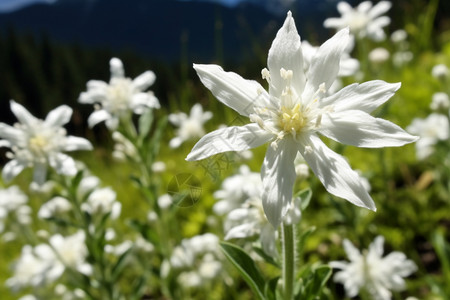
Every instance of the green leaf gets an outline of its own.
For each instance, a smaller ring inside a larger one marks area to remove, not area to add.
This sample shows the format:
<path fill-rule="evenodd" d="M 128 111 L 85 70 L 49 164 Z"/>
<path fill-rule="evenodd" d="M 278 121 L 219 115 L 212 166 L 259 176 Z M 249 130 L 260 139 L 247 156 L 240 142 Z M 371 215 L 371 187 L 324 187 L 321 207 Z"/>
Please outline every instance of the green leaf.
<path fill-rule="evenodd" d="M 299 294 L 296 295 L 295 299 L 302 300 L 313 300 L 321 294 L 323 288 L 330 277 L 332 273 L 332 269 L 327 265 L 323 265 L 314 269 L 304 281 L 305 282 Z"/>
<path fill-rule="evenodd" d="M 301 233 L 298 239 L 298 245 L 297 249 L 298 253 L 302 253 L 305 244 L 308 237 L 316 230 L 316 226 L 312 226 L 305 231 Z"/>
<path fill-rule="evenodd" d="M 225 255 L 230 261 L 234 265 L 255 294 L 256 298 L 261 300 L 265 300 L 264 292 L 265 283 L 264 279 L 261 275 L 260 271 L 257 267 L 252 258 L 243 250 L 239 247 L 229 243 L 221 242 L 220 245 Z"/>
<path fill-rule="evenodd" d="M 278 276 L 276 277 L 271 279 L 266 283 L 264 291 L 265 295 L 268 300 L 276 300 L 277 298 L 277 289 L 278 281 L 280 277 Z"/>
<path fill-rule="evenodd" d="M 302 212 L 307 208 L 309 204 L 312 197 L 312 192 L 310 188 L 309 188 L 302 190 L 293 196 L 296 197 L 300 197 L 301 199 L 301 206 L 300 208 Z"/>
<path fill-rule="evenodd" d="M 118 259 L 116 264 L 113 267 L 111 272 L 112 276 L 112 281 L 114 282 L 118 281 L 117 280 L 120 276 L 126 265 L 127 260 L 126 259 L 131 252 L 132 248 L 131 246 L 130 248 L 125 251 Z"/>
<path fill-rule="evenodd" d="M 151 129 L 153 121 L 153 111 L 152 109 L 148 109 L 146 112 L 141 115 L 138 122 L 139 130 L 139 136 L 141 139 L 145 139 L 145 138 L 149 133 Z"/>
<path fill-rule="evenodd" d="M 268 263 L 271 264 L 276 267 L 280 269 L 281 269 L 281 267 L 279 263 L 275 261 L 273 257 L 270 256 L 266 253 L 265 253 L 263 249 L 258 247 L 253 247 L 253 250 L 260 256 Z"/>

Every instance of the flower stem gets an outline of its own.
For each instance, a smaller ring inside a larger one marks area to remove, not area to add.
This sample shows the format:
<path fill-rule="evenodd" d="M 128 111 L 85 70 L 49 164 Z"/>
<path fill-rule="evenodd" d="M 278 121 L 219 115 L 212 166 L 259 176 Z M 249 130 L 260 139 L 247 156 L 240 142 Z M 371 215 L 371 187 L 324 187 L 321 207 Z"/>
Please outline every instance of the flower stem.
<path fill-rule="evenodd" d="M 294 232 L 293 225 L 282 224 L 281 229 L 282 233 L 283 267 L 283 272 L 282 276 L 283 282 L 283 292 L 285 300 L 292 300 L 293 296 L 293 287 L 295 271 L 295 251 Z"/>

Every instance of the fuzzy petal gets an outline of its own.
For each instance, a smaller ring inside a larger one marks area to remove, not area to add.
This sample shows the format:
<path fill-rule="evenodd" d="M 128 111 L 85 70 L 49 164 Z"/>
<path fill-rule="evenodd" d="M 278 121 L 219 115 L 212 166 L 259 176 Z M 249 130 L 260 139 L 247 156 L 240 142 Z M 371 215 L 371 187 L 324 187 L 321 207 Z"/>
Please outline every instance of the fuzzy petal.
<path fill-rule="evenodd" d="M 319 132 L 327 137 L 344 144 L 360 147 L 374 148 L 403 146 L 404 145 L 416 141 L 419 137 L 412 136 L 394 123 L 380 118 L 375 118 L 365 112 L 356 110 L 351 110 L 334 113 L 326 114 L 322 116 L 322 124 Z"/>
<path fill-rule="evenodd" d="M 66 124 L 70 121 L 72 114 L 72 110 L 69 106 L 65 105 L 62 105 L 58 107 L 49 112 L 45 120 L 46 125 L 53 127 L 60 127 Z"/>
<path fill-rule="evenodd" d="M 307 76 L 308 80 L 302 98 L 306 101 L 311 101 L 315 100 L 313 96 L 319 89 L 319 87 L 323 82 L 325 85 L 325 89 L 327 89 L 333 84 L 339 71 L 339 64 L 343 53 L 349 42 L 349 28 L 344 28 L 338 32 L 331 38 L 321 45 L 312 60 Z"/>
<path fill-rule="evenodd" d="M 254 106 L 261 107 L 267 106 L 270 103 L 268 94 L 258 82 L 244 79 L 239 75 L 233 72 L 225 72 L 219 65 L 204 65 L 194 64 L 194 68 L 203 84 L 209 89 L 218 100 L 236 111 L 243 116 L 247 116 L 254 112 Z"/>
<path fill-rule="evenodd" d="M 274 228 L 278 228 L 292 201 L 293 193 L 293 188 L 296 177 L 294 161 L 298 151 L 297 143 L 289 139 L 284 139 L 278 142 L 278 146 L 275 150 L 273 146 L 268 147 L 262 167 L 261 174 L 263 186 L 262 201 L 265 214 L 267 218 Z"/>
<path fill-rule="evenodd" d="M 112 117 L 107 111 L 103 110 L 99 110 L 95 111 L 90 115 L 88 119 L 88 123 L 89 127 L 93 127 L 99 123 L 103 121 L 105 121 L 111 118 Z"/>
<path fill-rule="evenodd" d="M 376 18 L 376 17 L 380 16 L 385 13 L 390 9 L 392 5 L 390 1 L 380 1 L 369 11 L 368 16 L 372 19 Z"/>
<path fill-rule="evenodd" d="M 352 84 L 342 89 L 336 93 L 319 101 L 322 108 L 331 104 L 334 111 L 337 112 L 349 110 L 361 110 L 367 113 L 370 113 L 389 99 L 394 95 L 396 91 L 400 88 L 401 84 L 399 83 L 390 84 L 380 80 L 374 80 L 359 84 Z"/>
<path fill-rule="evenodd" d="M 26 125 L 30 127 L 35 125 L 34 124 L 39 120 L 30 114 L 28 110 L 25 109 L 25 107 L 11 99 L 10 104 L 11 110 L 19 121 L 21 123 Z"/>
<path fill-rule="evenodd" d="M 269 88 L 270 90 L 270 94 L 278 98 L 281 94 L 286 84 L 286 80 L 281 77 L 280 72 L 282 68 L 293 71 L 292 86 L 300 93 L 303 91 L 305 83 L 305 76 L 303 70 L 303 57 L 300 38 L 296 28 L 294 20 L 290 11 L 289 11 L 283 25 L 279 31 L 278 31 L 269 51 L 268 58 L 268 68 L 270 72 L 270 77 L 271 83 Z"/>
<path fill-rule="evenodd" d="M 375 204 L 362 183 L 358 174 L 352 169 L 344 158 L 330 149 L 316 136 L 311 136 L 308 138 L 304 136 L 304 143 L 302 143 L 300 152 L 309 166 L 322 183 L 328 192 L 334 195 L 345 199 L 358 206 L 367 208 L 374 211 L 376 210 Z"/>
<path fill-rule="evenodd" d="M 24 135 L 23 131 L 12 126 L 8 125 L 4 123 L 0 123 L 0 138 L 2 138 L 9 141 L 10 142 L 15 145 L 19 144 L 23 139 L 24 141 Z"/>
<path fill-rule="evenodd" d="M 111 79 L 114 78 L 123 78 L 124 76 L 124 69 L 123 64 L 121 60 L 117 58 L 112 58 L 110 61 L 110 65 Z"/>
<path fill-rule="evenodd" d="M 92 144 L 87 140 L 83 138 L 79 137 L 71 136 L 67 136 L 65 140 L 65 144 L 63 148 L 63 151 L 68 151 L 87 150 L 92 150 L 93 148 Z"/>
<path fill-rule="evenodd" d="M 343 243 L 344 250 L 346 254 L 350 261 L 356 261 L 360 259 L 361 258 L 361 254 L 360 252 L 349 240 L 345 239 L 344 238 Z"/>
<path fill-rule="evenodd" d="M 135 89 L 139 91 L 143 91 L 145 90 L 153 84 L 156 78 L 156 75 L 151 71 L 147 71 L 136 77 L 133 81 L 133 85 Z"/>
<path fill-rule="evenodd" d="M 193 148 L 191 152 L 190 152 L 185 160 L 192 161 L 200 160 L 219 153 L 230 151 L 241 151 L 257 147 L 267 142 L 273 138 L 273 134 L 269 133 L 258 126 L 257 124 L 252 123 L 244 126 L 235 126 L 219 129 L 208 134 L 202 137 Z"/>
<path fill-rule="evenodd" d="M 9 182 L 19 174 L 25 167 L 25 165 L 16 160 L 12 160 L 5 164 L 6 165 L 3 167 L 2 174 L 3 179 L 5 182 Z"/>
<path fill-rule="evenodd" d="M 51 167 L 55 169 L 58 174 L 60 174 L 68 176 L 73 176 L 75 175 L 77 171 L 76 167 L 75 162 L 72 157 L 62 153 L 57 153 L 54 155 L 49 157 L 49 163 Z"/>

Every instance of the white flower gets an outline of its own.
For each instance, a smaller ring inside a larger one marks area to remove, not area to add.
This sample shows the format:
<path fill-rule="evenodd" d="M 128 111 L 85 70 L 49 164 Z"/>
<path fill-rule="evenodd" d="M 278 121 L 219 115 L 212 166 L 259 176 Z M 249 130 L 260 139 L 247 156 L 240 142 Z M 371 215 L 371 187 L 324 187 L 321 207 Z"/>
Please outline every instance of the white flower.
<path fill-rule="evenodd" d="M 440 92 L 436 92 L 438 93 L 433 94 L 432 99 L 432 103 L 430 104 L 430 108 L 435 111 L 447 111 L 450 107 L 450 101 L 449 97 L 446 93 Z"/>
<path fill-rule="evenodd" d="M 12 186 L 5 189 L 0 189 L 0 233 L 4 232 L 5 226 L 4 221 L 11 213 L 15 213 L 15 219 L 21 224 L 29 224 L 31 221 L 30 213 L 31 215 L 31 208 L 27 205 L 28 199 L 27 195 L 22 192 L 18 186 Z M 5 239 L 8 239 L 7 235 Z M 12 233 L 11 232 L 10 238 Z"/>
<path fill-rule="evenodd" d="M 137 150 L 135 146 L 124 136 L 119 132 L 117 131 L 112 132 L 112 137 L 115 142 L 114 149 L 112 155 L 113 157 L 119 161 L 126 161 L 127 157 L 133 159 L 137 157 Z"/>
<path fill-rule="evenodd" d="M 406 41 L 407 37 L 407 33 L 406 31 L 402 29 L 398 29 L 392 33 L 390 38 L 393 43 L 400 43 Z"/>
<path fill-rule="evenodd" d="M 46 181 L 46 173 L 48 165 L 55 169 L 57 173 L 70 176 L 75 175 L 77 171 L 74 160 L 65 154 L 60 153 L 65 151 L 86 150 L 91 150 L 92 146 L 89 141 L 83 138 L 71 136 L 67 136 L 66 131 L 62 126 L 70 121 L 72 113 L 72 109 L 64 104 L 49 112 L 45 120 L 38 119 L 33 116 L 21 105 L 11 100 L 10 105 L 12 111 L 20 123 L 10 126 L 4 123 L 0 123 L 0 147 L 9 147 L 12 151 L 7 154 L 12 160 L 5 165 L 2 172 L 4 181 L 10 181 L 15 177 L 25 168 L 30 167 L 34 168 L 33 180 L 41 185 Z"/>
<path fill-rule="evenodd" d="M 111 213 L 111 219 L 115 219 L 119 217 L 121 210 L 121 203 L 116 200 L 116 194 L 111 188 L 107 187 L 108 188 L 102 188 L 96 189 L 90 193 L 88 197 L 86 202 L 81 205 L 81 209 L 87 212 L 92 215 L 95 214 L 104 214 Z"/>
<path fill-rule="evenodd" d="M 91 104 L 95 105 L 96 109 L 90 116 L 88 120 L 89 127 L 92 127 L 101 122 L 105 121 L 106 126 L 111 130 L 116 129 L 121 118 L 130 115 L 131 113 L 140 114 L 144 113 L 148 109 L 161 108 L 158 100 L 151 91 L 145 92 L 154 82 L 156 77 L 152 71 L 146 71 L 134 79 L 125 77 L 123 65 L 121 60 L 113 57 L 110 61 L 110 69 L 111 75 L 109 83 L 98 80 L 91 80 L 87 82 L 87 91 L 80 93 L 79 102 L 85 104 Z"/>
<path fill-rule="evenodd" d="M 408 51 L 400 51 L 394 53 L 392 59 L 395 66 L 400 67 L 409 62 L 413 59 L 414 56 L 412 52 Z"/>
<path fill-rule="evenodd" d="M 250 119 L 252 123 L 242 126 L 234 126 L 217 130 L 202 137 L 187 157 L 188 161 L 200 160 L 225 151 L 240 151 L 256 147 L 270 142 L 261 171 L 263 184 L 262 198 L 265 214 L 274 227 L 278 227 L 291 202 L 294 182 L 296 177 L 293 161 L 299 152 L 330 193 L 348 200 L 356 205 L 375 210 L 373 201 L 360 181 L 357 173 L 353 171 L 343 157 L 329 149 L 317 134 L 321 134 L 338 142 L 355 146 L 373 148 L 391 146 L 399 146 L 415 141 L 416 137 L 411 136 L 396 125 L 385 120 L 372 117 L 369 113 L 388 100 L 400 86 L 377 80 L 359 84 L 352 84 L 333 94 L 325 96 L 325 92 L 333 84 L 339 71 L 339 63 L 349 38 L 348 29 L 343 29 L 321 46 L 312 60 L 308 71 L 304 73 L 301 43 L 290 11 L 283 25 L 272 44 L 268 57 L 268 69 L 263 69 L 262 74 L 269 84 L 269 92 L 265 91 L 261 85 L 255 81 L 246 80 L 234 73 L 225 71 L 217 65 L 193 65 L 204 85 L 222 102 Z"/>
<path fill-rule="evenodd" d="M 169 145 L 172 148 L 177 148 L 184 142 L 191 139 L 195 138 L 199 138 L 205 134 L 203 124 L 207 121 L 212 118 L 212 113 L 208 111 L 204 112 L 202 106 L 197 103 L 191 109 L 189 117 L 184 112 L 174 113 L 169 115 L 169 120 L 174 126 L 178 127 L 176 134 L 177 136 L 170 140 Z"/>
<path fill-rule="evenodd" d="M 378 236 L 370 246 L 368 252 L 364 251 L 362 255 L 348 240 L 344 240 L 344 249 L 351 262 L 339 261 L 330 262 L 330 266 L 342 270 L 335 274 L 334 279 L 335 281 L 343 284 L 347 294 L 350 297 L 355 297 L 358 293 L 363 288 L 370 293 L 374 300 L 390 300 L 392 295 L 390 291 L 400 291 L 405 289 L 405 282 L 403 278 L 408 276 L 417 270 L 415 263 L 407 258 L 402 252 L 393 252 L 382 258 L 384 239 L 382 236 Z"/>
<path fill-rule="evenodd" d="M 158 206 L 163 210 L 168 208 L 172 205 L 173 201 L 171 196 L 168 194 L 164 194 L 160 196 L 159 196 L 157 200 Z"/>
<path fill-rule="evenodd" d="M 69 211 L 73 208 L 70 202 L 65 198 L 57 196 L 42 205 L 38 212 L 38 217 L 41 218 L 50 218 Z"/>
<path fill-rule="evenodd" d="M 446 65 L 442 64 L 438 64 L 433 67 L 431 72 L 433 77 L 443 80 L 447 78 L 449 74 L 449 70 Z"/>
<path fill-rule="evenodd" d="M 368 56 L 370 61 L 373 63 L 378 64 L 386 62 L 389 59 L 390 55 L 389 51 L 387 49 L 380 47 L 378 47 L 370 51 Z"/>
<path fill-rule="evenodd" d="M 247 200 L 255 197 L 259 199 L 261 198 L 262 183 L 260 173 L 252 172 L 249 167 L 245 165 L 241 165 L 239 169 L 239 173 L 224 179 L 221 185 L 221 189 L 213 193 L 213 196 L 220 201 L 214 203 L 213 210 L 217 215 L 224 215 L 234 209 L 239 207 Z"/>
<path fill-rule="evenodd" d="M 415 145 L 417 158 L 421 160 L 426 158 L 431 155 L 434 151 L 434 145 L 439 141 L 443 141 L 449 139 L 450 133 L 450 126 L 449 121 L 447 117 L 443 115 L 435 113 L 431 113 L 426 119 L 421 119 L 417 118 L 413 120 L 411 124 L 407 127 L 407 131 L 413 134 L 417 134 L 420 138 Z"/>
<path fill-rule="evenodd" d="M 368 1 L 361 2 L 354 10 L 348 3 L 343 1 L 338 3 L 337 8 L 342 17 L 338 18 L 329 18 L 325 20 L 324 27 L 329 28 L 335 28 L 338 30 L 349 27 L 350 33 L 358 38 L 363 38 L 367 37 L 375 41 L 380 41 L 385 39 L 385 33 L 382 28 L 390 24 L 390 18 L 386 16 L 380 16 L 387 12 L 391 7 L 391 3 L 388 1 L 380 1 L 374 6 L 372 6 L 372 2 Z"/>

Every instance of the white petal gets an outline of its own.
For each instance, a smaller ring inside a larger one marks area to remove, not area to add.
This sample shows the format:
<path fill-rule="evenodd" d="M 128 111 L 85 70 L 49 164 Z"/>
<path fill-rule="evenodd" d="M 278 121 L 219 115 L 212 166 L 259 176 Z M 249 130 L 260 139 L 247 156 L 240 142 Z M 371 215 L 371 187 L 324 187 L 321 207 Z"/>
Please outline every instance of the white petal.
<path fill-rule="evenodd" d="M 290 11 L 289 11 L 283 25 L 279 31 L 278 31 L 269 51 L 268 58 L 268 68 L 270 72 L 270 77 L 271 83 L 269 88 L 270 94 L 276 97 L 279 97 L 286 85 L 286 80 L 281 77 L 280 72 L 282 68 L 293 71 L 292 86 L 300 93 L 303 91 L 305 83 L 305 76 L 303 70 L 303 57 L 300 39 L 300 37 L 297 31 L 294 20 Z"/>
<path fill-rule="evenodd" d="M 278 228 L 291 203 L 293 195 L 293 187 L 296 177 L 294 161 L 298 151 L 297 143 L 289 139 L 284 139 L 279 141 L 276 149 L 271 146 L 268 147 L 262 167 L 261 172 L 263 187 L 262 199 L 264 211 L 267 218 L 274 228 Z"/>
<path fill-rule="evenodd" d="M 240 114 L 246 116 L 254 112 L 254 107 L 266 107 L 270 103 L 268 94 L 258 82 L 244 79 L 238 74 L 231 72 L 225 72 L 220 66 L 214 65 L 204 65 L 194 64 L 194 68 L 203 84 L 209 89 L 218 100 L 236 111 Z"/>
<path fill-rule="evenodd" d="M 341 1 L 337 4 L 337 9 L 341 15 L 343 15 L 354 10 L 353 9 L 347 2 Z"/>
<path fill-rule="evenodd" d="M 365 2 L 361 2 L 357 7 L 357 11 L 364 14 L 368 13 L 369 11 L 372 7 L 372 3 L 369 1 L 363 1 Z"/>
<path fill-rule="evenodd" d="M 68 123 L 69 122 L 72 115 L 72 110 L 69 106 L 65 105 L 62 105 L 58 107 L 49 112 L 45 120 L 46 125 L 48 125 L 54 127 L 60 127 Z"/>
<path fill-rule="evenodd" d="M 187 116 L 185 113 L 181 112 L 179 113 L 175 113 L 169 114 L 168 118 L 169 122 L 173 124 L 174 125 L 179 127 L 186 119 L 187 121 Z"/>
<path fill-rule="evenodd" d="M 267 142 L 273 138 L 273 134 L 269 133 L 258 126 L 257 124 L 252 123 L 247 125 L 222 128 L 212 132 L 202 137 L 193 148 L 191 152 L 187 156 L 186 160 L 191 161 L 201 160 L 210 156 L 228 151 L 241 151 L 257 147 Z"/>
<path fill-rule="evenodd" d="M 98 111 L 94 111 L 89 117 L 88 120 L 88 124 L 91 128 L 97 124 L 101 122 L 109 119 L 113 117 L 106 111 L 104 110 L 96 110 Z"/>
<path fill-rule="evenodd" d="M 401 84 L 399 83 L 390 84 L 380 80 L 375 80 L 357 84 L 352 84 L 342 89 L 336 93 L 319 101 L 322 108 L 331 104 L 335 112 L 350 110 L 361 110 L 367 113 L 370 113 L 393 96 L 396 91 L 400 88 Z"/>
<path fill-rule="evenodd" d="M 251 223 L 246 223 L 239 225 L 230 229 L 227 233 L 224 239 L 227 240 L 235 238 L 244 238 L 252 236 L 255 234 L 255 224 Z"/>
<path fill-rule="evenodd" d="M 87 140 L 83 138 L 79 137 L 71 136 L 67 136 L 65 140 L 65 144 L 63 148 L 64 151 L 68 151 L 85 150 L 92 150 L 93 148 L 91 143 Z"/>
<path fill-rule="evenodd" d="M 31 127 L 32 126 L 37 122 L 38 122 L 38 119 L 36 118 L 28 112 L 29 111 L 25 109 L 25 107 L 11 99 L 10 104 L 11 110 L 19 121 L 21 123 Z"/>
<path fill-rule="evenodd" d="M 356 110 L 350 110 L 333 113 L 323 115 L 321 125 L 319 132 L 327 137 L 344 144 L 360 147 L 374 148 L 387 147 L 392 147 L 401 146 L 418 140 L 419 138 L 411 135 L 395 124 L 386 120 L 379 118 L 375 118 L 365 112 Z"/>
<path fill-rule="evenodd" d="M 25 168 L 25 164 L 18 162 L 20 161 L 14 160 L 12 160 L 5 164 L 4 168 L 3 166 L 2 175 L 3 179 L 5 182 L 9 182 L 14 178 Z"/>
<path fill-rule="evenodd" d="M 260 239 L 261 245 L 265 253 L 274 257 L 278 257 L 278 253 L 276 245 L 276 231 L 268 222 L 266 225 L 261 228 L 260 237 Z"/>
<path fill-rule="evenodd" d="M 155 73 L 151 71 L 147 71 L 136 77 L 133 81 L 133 85 L 135 89 L 139 91 L 143 91 L 145 90 L 153 84 L 156 78 Z"/>
<path fill-rule="evenodd" d="M 302 96 L 305 101 L 313 101 L 313 96 L 319 88 L 322 83 L 325 83 L 325 88 L 328 89 L 334 82 L 339 71 L 339 64 L 343 53 L 348 44 L 349 38 L 349 29 L 344 27 L 331 38 L 321 45 L 312 60 L 307 76 L 308 80 L 306 84 L 305 90 Z"/>
<path fill-rule="evenodd" d="M 375 204 L 360 180 L 360 176 L 352 169 L 344 158 L 330 149 L 316 136 L 310 136 L 309 141 L 304 136 L 304 143 L 301 147 L 301 153 L 304 158 L 312 170 L 322 183 L 328 192 L 334 195 L 345 199 L 358 206 L 367 208 L 376 211 Z"/>
<path fill-rule="evenodd" d="M 384 237 L 382 236 L 377 236 L 373 242 L 369 245 L 369 255 L 374 255 L 378 257 L 380 257 L 383 255 L 384 249 L 383 250 L 384 244 Z"/>
<path fill-rule="evenodd" d="M 121 60 L 117 58 L 112 58 L 110 61 L 110 66 L 111 78 L 123 78 L 124 76 L 124 71 L 123 64 Z"/>
<path fill-rule="evenodd" d="M 385 13 L 390 9 L 392 5 L 390 1 L 381 1 L 375 5 L 369 12 L 368 14 L 371 19 L 373 19 Z"/>
<path fill-rule="evenodd" d="M 185 141 L 180 137 L 175 137 L 171 139 L 169 143 L 170 148 L 177 148 Z"/>
<path fill-rule="evenodd" d="M 360 252 L 349 240 L 345 239 L 343 241 L 344 252 L 345 251 L 350 261 L 355 261 L 361 258 L 361 254 Z"/>
<path fill-rule="evenodd" d="M 0 123 L 0 138 L 2 138 L 11 142 L 15 145 L 19 144 L 24 138 L 24 133 L 23 131 L 12 126 L 8 125 L 4 123 Z"/>
<path fill-rule="evenodd" d="M 76 167 L 75 162 L 72 157 L 62 153 L 56 153 L 56 154 L 49 157 L 49 163 L 51 167 L 55 169 L 57 173 L 64 175 L 70 176 L 74 176 L 75 175 L 77 171 Z"/>
<path fill-rule="evenodd" d="M 326 28 L 335 28 L 340 29 L 345 27 L 346 26 L 346 22 L 343 19 L 339 18 L 329 18 L 325 20 L 323 26 Z"/>
<path fill-rule="evenodd" d="M 139 114 L 143 114 L 146 110 L 150 108 L 154 108 L 158 109 L 160 108 L 160 104 L 158 100 L 151 91 L 146 93 L 138 93 L 133 95 L 131 99 L 131 109 L 132 107 L 134 113 Z"/>

